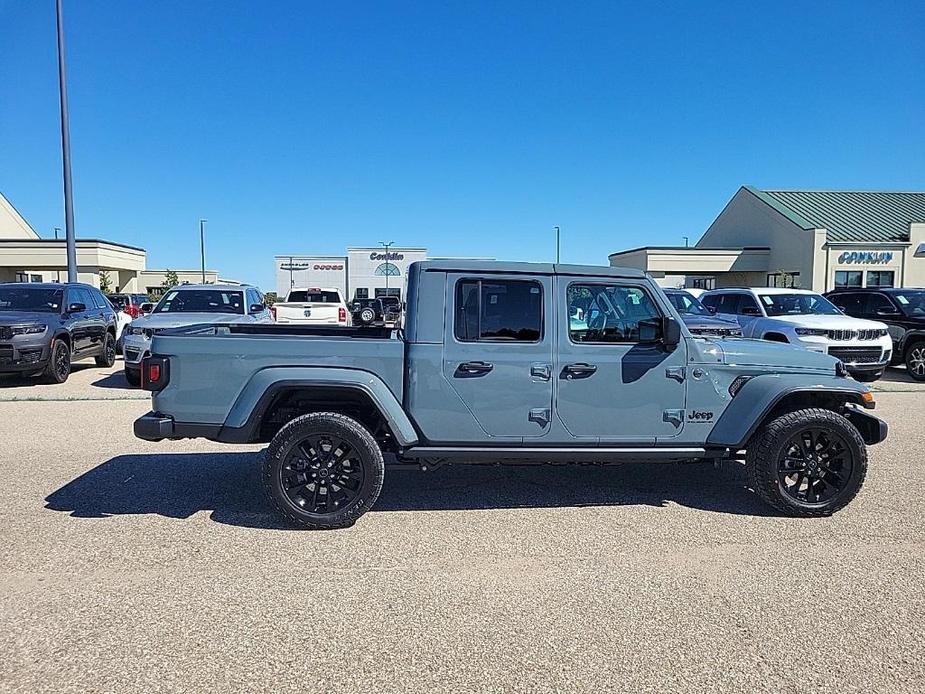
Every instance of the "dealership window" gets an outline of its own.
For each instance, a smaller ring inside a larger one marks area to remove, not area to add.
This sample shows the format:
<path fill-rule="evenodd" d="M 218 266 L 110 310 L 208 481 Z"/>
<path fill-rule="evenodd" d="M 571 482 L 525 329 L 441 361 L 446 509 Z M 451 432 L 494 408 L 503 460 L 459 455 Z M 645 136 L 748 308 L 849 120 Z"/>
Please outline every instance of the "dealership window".
<path fill-rule="evenodd" d="M 29 282 L 28 273 L 22 272 L 15 272 L 15 282 Z"/>
<path fill-rule="evenodd" d="M 792 288 L 800 287 L 800 272 L 778 272 L 767 274 L 767 287 Z"/>
<path fill-rule="evenodd" d="M 894 287 L 894 271 L 867 271 L 867 287 Z"/>
<path fill-rule="evenodd" d="M 542 287 L 539 282 L 524 280 L 460 280 L 456 287 L 456 298 L 454 332 L 457 339 L 461 341 L 524 342 L 538 342 L 542 335 Z"/>
<path fill-rule="evenodd" d="M 355 293 L 355 299 L 365 299 L 369 298 L 369 292 L 368 288 L 356 288 Z"/>
<path fill-rule="evenodd" d="M 863 286 L 863 271 L 850 270 L 852 271 L 835 271 L 835 288 L 859 288 Z"/>
<path fill-rule="evenodd" d="M 401 289 L 397 287 L 383 288 L 375 288 L 375 298 L 379 298 L 388 296 L 399 297 L 401 296 Z"/>
<path fill-rule="evenodd" d="M 377 276 L 400 276 L 400 271 L 397 266 L 389 262 L 384 262 L 375 268 L 374 274 Z"/>
<path fill-rule="evenodd" d="M 688 278 L 690 282 L 690 288 L 693 288 L 707 290 L 715 289 L 715 277 L 696 277 L 692 278 Z"/>

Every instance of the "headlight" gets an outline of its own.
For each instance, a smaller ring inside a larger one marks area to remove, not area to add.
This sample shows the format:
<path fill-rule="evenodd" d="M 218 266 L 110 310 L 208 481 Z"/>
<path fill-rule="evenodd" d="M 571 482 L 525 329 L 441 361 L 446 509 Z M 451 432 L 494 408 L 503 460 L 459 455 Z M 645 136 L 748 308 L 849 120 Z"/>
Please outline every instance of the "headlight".
<path fill-rule="evenodd" d="M 888 330 L 886 329 L 878 329 L 877 333 L 879 337 L 884 337 L 888 335 Z"/>
<path fill-rule="evenodd" d="M 40 324 L 35 324 L 31 325 L 13 326 L 11 330 L 12 335 L 42 334 L 47 330 L 47 326 Z"/>
<path fill-rule="evenodd" d="M 803 336 L 827 336 L 828 332 L 826 329 L 800 328 L 796 328 L 795 331 L 798 335 Z"/>
<path fill-rule="evenodd" d="M 125 329 L 128 335 L 141 335 L 144 331 L 144 329 L 138 326 L 130 325 Z"/>

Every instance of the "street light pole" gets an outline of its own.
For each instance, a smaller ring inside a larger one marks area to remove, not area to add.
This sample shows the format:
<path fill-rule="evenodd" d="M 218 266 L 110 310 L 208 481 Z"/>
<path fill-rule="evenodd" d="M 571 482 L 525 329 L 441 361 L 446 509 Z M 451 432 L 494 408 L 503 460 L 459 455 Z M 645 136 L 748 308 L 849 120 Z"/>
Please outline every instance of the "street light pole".
<path fill-rule="evenodd" d="M 394 243 L 394 241 L 385 242 L 381 241 L 379 242 L 385 249 L 385 296 L 389 296 L 389 272 L 390 268 L 389 255 L 389 249 Z"/>
<path fill-rule="evenodd" d="M 204 224 L 208 221 L 205 219 L 199 219 L 200 235 L 201 263 L 202 284 L 206 284 L 205 258 L 204 247 Z"/>
<path fill-rule="evenodd" d="M 554 228 L 556 232 L 556 263 L 558 264 L 560 261 L 560 226 L 555 226 Z"/>
<path fill-rule="evenodd" d="M 55 240 L 58 240 L 60 231 L 61 231 L 60 227 L 54 227 L 54 232 Z M 57 278 L 57 282 L 60 283 L 60 270 L 57 270 L 56 273 Z"/>
<path fill-rule="evenodd" d="M 71 173 L 68 109 L 65 66 L 62 0 L 56 0 L 57 39 L 60 107 L 64 194 L 68 282 L 77 282 L 76 244 L 74 226 Z"/>

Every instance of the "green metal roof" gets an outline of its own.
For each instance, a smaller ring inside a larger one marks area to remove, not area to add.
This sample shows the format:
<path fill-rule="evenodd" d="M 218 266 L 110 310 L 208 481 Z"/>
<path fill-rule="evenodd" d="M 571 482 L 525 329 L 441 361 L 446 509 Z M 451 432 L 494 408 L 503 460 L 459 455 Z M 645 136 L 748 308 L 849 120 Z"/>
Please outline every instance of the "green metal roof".
<path fill-rule="evenodd" d="M 827 230 L 827 241 L 834 243 L 872 243 L 909 242 L 909 223 L 914 222 L 925 222 L 925 193 L 919 192 L 796 191 L 763 191 L 747 185 L 747 190 L 804 229 L 823 228 Z"/>

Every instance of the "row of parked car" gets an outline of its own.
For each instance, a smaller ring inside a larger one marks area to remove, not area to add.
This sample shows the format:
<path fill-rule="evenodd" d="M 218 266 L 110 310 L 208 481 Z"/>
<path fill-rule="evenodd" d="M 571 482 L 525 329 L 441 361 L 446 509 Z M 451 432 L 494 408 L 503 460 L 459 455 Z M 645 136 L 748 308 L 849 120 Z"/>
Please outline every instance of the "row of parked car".
<path fill-rule="evenodd" d="M 185 285 L 168 290 L 156 305 L 140 294 L 104 294 L 87 284 L 0 283 L 0 373 L 17 373 L 55 383 L 66 381 L 73 361 L 93 358 L 99 366 L 113 366 L 118 351 L 123 353 L 126 380 L 132 385 L 139 385 L 142 359 L 149 353 L 151 337 L 161 330 L 203 323 L 272 323 L 323 326 L 394 326 L 400 323 L 403 304 L 396 296 L 356 300 L 348 305 L 336 288 L 293 288 L 285 300 L 269 308 L 257 287 L 232 285 Z M 905 363 L 910 377 L 925 382 L 925 289 L 842 289 L 823 295 L 810 291 L 785 288 L 730 288 L 706 291 L 668 289 L 664 291 L 692 334 L 716 337 L 745 337 L 781 342 L 837 357 L 857 380 L 868 381 L 879 379 L 887 365 Z"/>
<path fill-rule="evenodd" d="M 668 289 L 666 294 L 694 334 L 753 338 L 785 343 L 837 357 L 857 380 L 872 381 L 880 378 L 888 365 L 905 364 L 909 375 L 916 380 L 925 381 L 925 289 L 869 288 L 838 289 L 823 295 L 807 290 L 765 287 L 716 289 L 700 293 L 699 300 L 692 290 Z"/>

